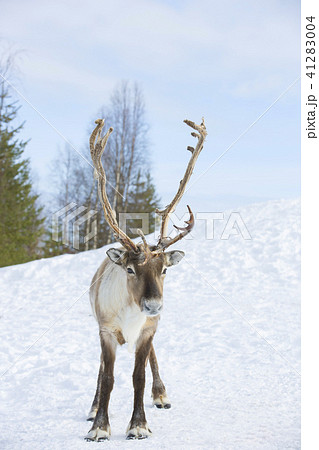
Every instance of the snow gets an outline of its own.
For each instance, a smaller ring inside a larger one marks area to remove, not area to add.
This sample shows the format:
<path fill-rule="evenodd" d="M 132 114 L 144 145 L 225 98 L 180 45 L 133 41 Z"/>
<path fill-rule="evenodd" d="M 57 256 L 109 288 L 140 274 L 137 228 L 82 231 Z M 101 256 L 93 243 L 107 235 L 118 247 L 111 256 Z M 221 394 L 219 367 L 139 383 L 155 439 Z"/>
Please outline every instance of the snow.
<path fill-rule="evenodd" d="M 210 449 L 300 449 L 300 352 L 299 327 L 300 311 L 299 288 L 299 213 L 300 203 L 298 199 L 272 201 L 241 208 L 240 213 L 251 235 L 252 240 L 245 240 L 239 235 L 226 240 L 218 239 L 225 223 L 217 221 L 214 240 L 206 240 L 204 222 L 198 221 L 192 239 L 178 243 L 174 248 L 186 251 L 186 256 L 178 266 L 170 268 L 166 277 L 164 293 L 164 310 L 155 339 L 155 347 L 162 377 L 172 404 L 171 410 L 160 410 L 152 407 L 150 370 L 148 366 L 145 394 L 145 411 L 153 436 L 144 441 L 125 441 L 125 431 L 131 416 L 133 395 L 132 376 L 134 357 L 125 346 L 118 349 L 115 371 L 115 384 L 110 403 L 111 441 L 102 443 L 89 443 L 83 440 L 91 424 L 85 420 L 94 396 L 99 363 L 99 345 L 98 330 L 89 305 L 88 290 L 91 279 L 105 256 L 105 248 L 74 255 L 65 255 L 0 269 L 1 310 L 0 325 L 0 358 L 1 380 L 0 403 L 1 424 L 0 449 L 85 449 L 97 446 L 113 448 Z"/>

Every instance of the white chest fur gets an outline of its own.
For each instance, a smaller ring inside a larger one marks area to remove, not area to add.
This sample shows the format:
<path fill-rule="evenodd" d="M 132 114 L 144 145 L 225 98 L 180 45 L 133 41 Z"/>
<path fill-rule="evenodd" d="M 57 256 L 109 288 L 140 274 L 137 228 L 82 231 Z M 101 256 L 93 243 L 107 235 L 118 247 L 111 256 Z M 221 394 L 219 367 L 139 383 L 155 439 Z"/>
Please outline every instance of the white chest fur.
<path fill-rule="evenodd" d="M 101 316 L 101 324 L 112 331 L 120 331 L 128 345 L 128 350 L 133 353 L 135 344 L 140 334 L 142 328 L 146 320 L 146 316 L 134 302 L 129 302 L 127 288 L 126 275 L 122 268 L 113 264 L 105 272 L 101 283 L 97 299 Z M 94 302 L 92 301 L 93 312 L 95 312 Z"/>
<path fill-rule="evenodd" d="M 123 336 L 125 340 L 128 344 L 128 351 L 133 353 L 135 344 L 140 334 L 142 328 L 146 320 L 146 316 L 141 311 L 139 307 L 135 304 L 128 306 L 123 312 L 122 310 L 118 317 L 119 327 L 121 328 Z"/>

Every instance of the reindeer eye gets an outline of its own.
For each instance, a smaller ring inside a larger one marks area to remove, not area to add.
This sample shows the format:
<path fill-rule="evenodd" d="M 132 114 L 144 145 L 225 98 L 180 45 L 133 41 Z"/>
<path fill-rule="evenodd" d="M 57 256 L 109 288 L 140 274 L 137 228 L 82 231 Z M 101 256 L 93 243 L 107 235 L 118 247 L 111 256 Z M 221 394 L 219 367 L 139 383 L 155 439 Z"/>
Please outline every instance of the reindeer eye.
<path fill-rule="evenodd" d="M 162 273 L 162 274 L 166 274 L 167 270 L 167 268 L 165 268 Z"/>
<path fill-rule="evenodd" d="M 134 272 L 131 268 L 127 268 L 127 272 L 130 274 L 134 274 Z"/>

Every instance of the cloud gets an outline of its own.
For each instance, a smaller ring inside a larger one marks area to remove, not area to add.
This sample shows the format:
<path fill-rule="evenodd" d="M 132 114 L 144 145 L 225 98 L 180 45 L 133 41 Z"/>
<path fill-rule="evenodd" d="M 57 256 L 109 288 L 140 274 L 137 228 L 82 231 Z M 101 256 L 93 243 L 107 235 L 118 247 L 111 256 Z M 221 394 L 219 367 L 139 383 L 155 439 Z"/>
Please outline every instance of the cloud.
<path fill-rule="evenodd" d="M 179 82 L 183 76 L 185 82 L 201 82 L 208 78 L 212 80 L 232 80 L 237 76 L 255 76 L 262 71 L 286 73 L 296 68 L 299 61 L 298 53 L 299 37 L 296 32 L 299 27 L 291 10 L 284 9 L 280 1 L 265 2 L 261 1 L 238 2 L 233 0 L 222 2 L 203 0 L 195 8 L 193 3 L 187 2 L 178 7 L 158 1 L 143 0 L 107 2 L 103 0 L 96 0 L 91 6 L 88 2 L 67 1 L 45 2 L 34 0 L 26 2 L 7 2 L 3 10 L 1 27 L 3 35 L 31 50 L 32 62 L 36 65 L 32 76 L 52 81 L 52 74 L 56 74 L 56 82 L 61 79 L 70 80 L 71 65 L 76 72 L 74 80 L 86 79 L 89 72 L 112 79 L 131 73 L 136 77 L 152 77 L 157 80 L 164 76 L 169 77 L 171 82 Z M 53 70 L 48 70 L 53 63 Z M 18 6 L 19 14 L 15 14 Z"/>

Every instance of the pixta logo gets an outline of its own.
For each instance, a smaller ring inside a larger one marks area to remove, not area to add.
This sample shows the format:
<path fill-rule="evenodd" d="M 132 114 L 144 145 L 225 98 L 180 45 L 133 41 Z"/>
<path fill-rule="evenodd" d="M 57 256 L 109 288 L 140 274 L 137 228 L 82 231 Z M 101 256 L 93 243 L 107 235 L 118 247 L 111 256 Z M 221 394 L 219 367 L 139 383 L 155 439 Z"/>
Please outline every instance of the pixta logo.
<path fill-rule="evenodd" d="M 60 242 L 67 246 L 72 246 L 74 249 L 79 250 L 80 244 L 80 227 L 89 221 L 90 229 L 88 233 L 83 238 L 83 242 L 86 243 L 97 234 L 97 222 L 96 218 L 97 212 L 96 210 L 90 210 L 84 214 L 83 213 L 88 209 L 84 206 L 79 206 L 78 208 L 76 203 L 71 202 L 67 205 L 56 212 L 52 216 L 52 240 L 56 242 Z M 60 240 L 59 238 L 62 233 L 62 237 Z"/>
<path fill-rule="evenodd" d="M 72 202 L 67 205 L 56 212 L 52 216 L 52 240 L 73 248 L 79 251 L 80 247 L 80 243 L 87 243 L 98 234 L 97 214 L 97 210 L 89 210 L 84 206 L 78 206 L 76 203 Z M 238 212 L 230 212 L 229 215 L 222 212 L 197 212 L 195 215 L 195 221 L 200 221 L 205 223 L 205 227 L 199 231 L 205 235 L 200 236 L 196 234 L 196 238 L 211 240 L 216 239 L 226 240 L 237 237 L 246 240 L 252 240 L 251 235 L 240 213 Z M 160 232 L 160 221 L 156 219 L 155 213 L 136 212 L 132 213 L 119 213 L 119 228 L 133 237 L 139 236 L 138 229 L 141 229 L 145 235 L 150 234 L 152 229 L 149 224 L 155 223 L 154 240 L 156 240 Z M 179 218 L 174 212 L 170 215 L 171 223 L 179 223 L 184 220 L 188 220 L 188 215 Z M 174 237 L 176 231 L 173 227 L 168 237 Z M 190 240 L 194 239 L 192 232 L 184 238 Z M 134 220 L 135 227 L 130 226 Z M 218 220 L 218 227 L 215 225 Z"/>

